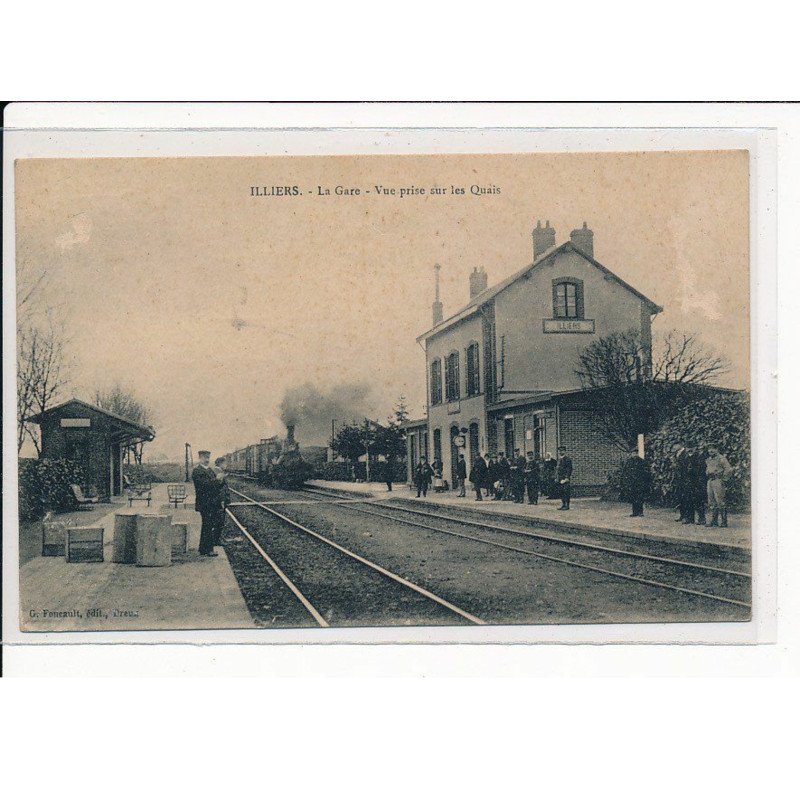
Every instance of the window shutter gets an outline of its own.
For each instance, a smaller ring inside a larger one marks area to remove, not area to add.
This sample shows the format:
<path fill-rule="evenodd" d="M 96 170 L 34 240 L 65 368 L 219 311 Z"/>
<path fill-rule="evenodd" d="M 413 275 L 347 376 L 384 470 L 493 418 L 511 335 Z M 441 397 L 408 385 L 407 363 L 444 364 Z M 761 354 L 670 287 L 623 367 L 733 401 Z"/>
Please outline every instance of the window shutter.
<path fill-rule="evenodd" d="M 552 283 L 552 300 L 553 318 L 558 317 L 558 299 L 557 294 L 559 285 L 558 281 L 554 279 Z"/>
<path fill-rule="evenodd" d="M 583 281 L 576 281 L 576 313 L 578 319 L 584 319 L 584 300 Z"/>

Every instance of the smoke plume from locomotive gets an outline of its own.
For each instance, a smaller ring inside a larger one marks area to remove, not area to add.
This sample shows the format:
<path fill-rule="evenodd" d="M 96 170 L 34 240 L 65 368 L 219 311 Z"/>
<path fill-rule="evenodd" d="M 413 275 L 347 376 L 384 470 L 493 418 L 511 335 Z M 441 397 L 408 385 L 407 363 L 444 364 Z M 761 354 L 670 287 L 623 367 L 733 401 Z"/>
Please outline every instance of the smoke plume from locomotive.
<path fill-rule="evenodd" d="M 310 383 L 305 383 L 287 390 L 280 405 L 280 414 L 281 420 L 287 428 L 287 438 L 289 438 L 289 426 L 296 427 L 296 433 L 305 445 L 327 445 L 330 438 L 332 420 L 336 420 L 339 425 L 362 419 L 373 412 L 371 397 L 371 387 L 365 383 L 344 383 L 336 385 L 327 390 L 322 390 Z"/>

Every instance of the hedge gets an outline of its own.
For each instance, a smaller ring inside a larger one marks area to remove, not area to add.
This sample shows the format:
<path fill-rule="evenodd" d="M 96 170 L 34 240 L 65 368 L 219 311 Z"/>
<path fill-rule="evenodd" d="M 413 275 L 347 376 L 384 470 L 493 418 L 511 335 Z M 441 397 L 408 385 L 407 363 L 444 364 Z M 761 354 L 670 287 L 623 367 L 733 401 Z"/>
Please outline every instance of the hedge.
<path fill-rule="evenodd" d="M 325 480 L 345 482 L 351 482 L 355 480 L 366 481 L 366 466 L 365 462 L 359 462 L 354 465 L 343 462 L 328 462 L 321 467 L 320 476 Z M 388 467 L 387 462 L 379 461 L 370 464 L 370 481 L 375 482 L 385 482 Z M 395 460 L 391 465 L 393 483 L 405 483 L 407 478 L 405 461 Z"/>
<path fill-rule="evenodd" d="M 161 463 L 123 464 L 123 473 L 134 483 L 177 483 L 185 481 L 185 465 L 175 462 L 165 462 Z"/>
<path fill-rule="evenodd" d="M 69 485 L 77 484 L 86 489 L 83 472 L 77 464 L 68 460 L 49 460 L 19 459 L 19 514 L 21 519 L 26 520 L 39 519 L 47 510 L 60 511 L 72 510 L 77 505 Z"/>
<path fill-rule="evenodd" d="M 733 474 L 726 484 L 729 507 L 738 510 L 749 509 L 751 488 L 750 414 L 749 399 L 745 393 L 716 393 L 711 396 L 690 403 L 669 419 L 646 443 L 647 457 L 653 476 L 651 500 L 662 505 L 677 505 L 673 487 L 675 448 L 681 444 L 693 447 L 715 446 L 727 457 L 733 469 Z"/>

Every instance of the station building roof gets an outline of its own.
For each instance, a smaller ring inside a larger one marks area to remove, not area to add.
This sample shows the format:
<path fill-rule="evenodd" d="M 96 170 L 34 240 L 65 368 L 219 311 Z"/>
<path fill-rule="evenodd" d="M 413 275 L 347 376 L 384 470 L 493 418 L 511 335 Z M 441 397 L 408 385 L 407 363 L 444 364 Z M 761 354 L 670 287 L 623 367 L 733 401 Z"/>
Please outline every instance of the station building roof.
<path fill-rule="evenodd" d="M 609 279 L 613 280 L 636 296 L 648 305 L 651 314 L 658 314 L 664 309 L 622 279 L 598 261 L 581 250 L 570 240 L 557 246 L 552 247 L 540 254 L 535 260 L 507 278 L 473 297 L 468 304 L 452 315 L 416 338 L 419 343 L 446 330 L 453 325 L 476 313 L 481 306 L 492 299 L 501 292 L 543 264 L 551 257 L 559 253 L 573 251 L 579 254 L 588 262 L 604 273 Z"/>
<path fill-rule="evenodd" d="M 144 426 L 136 422 L 94 405 L 76 398 L 72 398 L 31 417 L 30 421 L 40 424 L 53 417 L 66 417 L 73 411 L 87 410 L 96 415 L 101 415 L 107 418 L 112 423 L 111 427 L 114 433 L 124 438 L 137 441 L 152 441 L 155 436 L 155 430 L 150 426 Z"/>

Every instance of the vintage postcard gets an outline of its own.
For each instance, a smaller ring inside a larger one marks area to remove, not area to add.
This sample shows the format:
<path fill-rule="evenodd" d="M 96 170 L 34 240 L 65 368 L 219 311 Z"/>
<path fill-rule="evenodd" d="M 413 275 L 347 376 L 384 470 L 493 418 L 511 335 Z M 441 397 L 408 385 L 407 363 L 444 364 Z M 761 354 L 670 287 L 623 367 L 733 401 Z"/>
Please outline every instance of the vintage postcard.
<path fill-rule="evenodd" d="M 356 629 L 455 629 L 500 626 L 747 623 L 752 619 L 750 361 L 750 156 L 746 148 L 653 151 L 55 158 L 18 158 L 14 164 L 20 631 L 27 636 L 69 632 Z"/>

